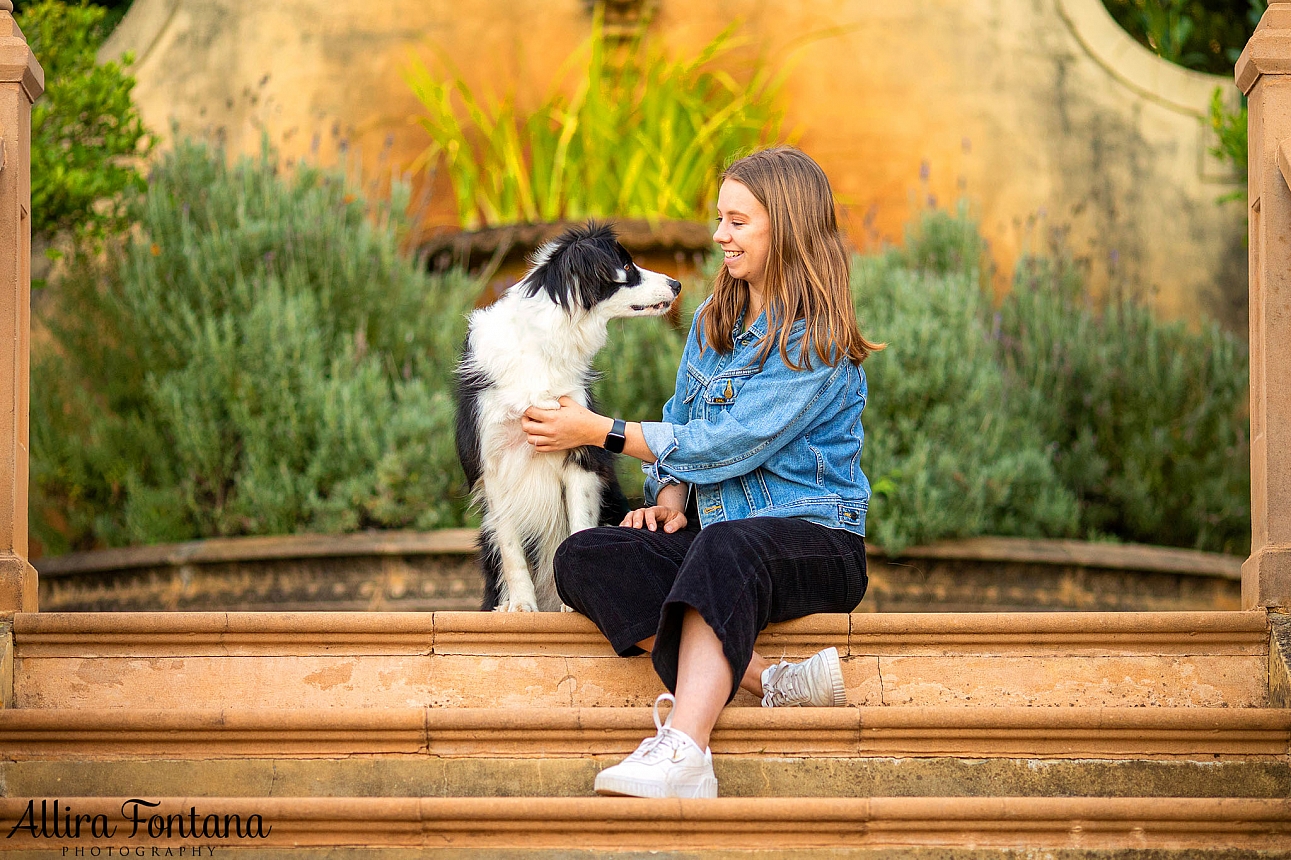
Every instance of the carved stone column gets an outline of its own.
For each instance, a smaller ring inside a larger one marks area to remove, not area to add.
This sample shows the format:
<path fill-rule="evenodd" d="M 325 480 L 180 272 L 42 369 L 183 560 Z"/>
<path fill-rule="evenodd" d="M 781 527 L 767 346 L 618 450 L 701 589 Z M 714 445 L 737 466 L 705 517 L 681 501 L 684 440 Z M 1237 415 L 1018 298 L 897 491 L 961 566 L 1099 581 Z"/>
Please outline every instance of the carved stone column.
<path fill-rule="evenodd" d="M 30 280 L 30 176 L 31 106 L 44 90 L 44 73 L 15 22 L 11 0 L 0 0 L 0 617 L 19 611 L 37 610 L 37 573 L 28 560 L 28 455 Z"/>
<path fill-rule="evenodd" d="M 1242 599 L 1244 608 L 1291 607 L 1291 0 L 1273 0 L 1236 65 L 1236 82 L 1249 99 L 1249 249 L 1252 523 L 1252 554 L 1243 566 Z"/>

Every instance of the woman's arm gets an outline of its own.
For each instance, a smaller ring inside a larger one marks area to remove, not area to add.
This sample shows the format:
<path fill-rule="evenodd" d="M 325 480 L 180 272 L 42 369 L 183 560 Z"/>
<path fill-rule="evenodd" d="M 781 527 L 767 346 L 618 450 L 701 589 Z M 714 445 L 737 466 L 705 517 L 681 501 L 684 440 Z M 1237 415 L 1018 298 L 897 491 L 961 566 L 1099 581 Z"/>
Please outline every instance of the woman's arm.
<path fill-rule="evenodd" d="M 613 427 L 613 419 L 588 410 L 569 396 L 560 397 L 561 408 L 553 410 L 532 407 L 525 412 L 520 424 L 527 436 L 527 440 L 539 452 L 557 452 L 585 446 L 603 447 L 607 435 Z M 654 461 L 656 457 L 646 442 L 639 422 L 626 422 L 624 453 L 644 461 Z"/>

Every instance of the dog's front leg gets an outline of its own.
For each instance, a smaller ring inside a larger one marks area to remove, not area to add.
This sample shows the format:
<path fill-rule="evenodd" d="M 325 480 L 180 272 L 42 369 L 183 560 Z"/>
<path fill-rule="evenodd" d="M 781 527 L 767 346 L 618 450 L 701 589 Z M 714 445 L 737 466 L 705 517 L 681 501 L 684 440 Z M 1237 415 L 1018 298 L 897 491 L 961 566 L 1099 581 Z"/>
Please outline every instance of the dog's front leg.
<path fill-rule="evenodd" d="M 504 590 L 496 610 L 502 611 L 518 611 L 533 612 L 538 611 L 538 604 L 524 549 L 523 540 L 518 530 L 503 521 L 504 517 L 491 518 L 490 524 L 496 539 L 500 561 Z"/>

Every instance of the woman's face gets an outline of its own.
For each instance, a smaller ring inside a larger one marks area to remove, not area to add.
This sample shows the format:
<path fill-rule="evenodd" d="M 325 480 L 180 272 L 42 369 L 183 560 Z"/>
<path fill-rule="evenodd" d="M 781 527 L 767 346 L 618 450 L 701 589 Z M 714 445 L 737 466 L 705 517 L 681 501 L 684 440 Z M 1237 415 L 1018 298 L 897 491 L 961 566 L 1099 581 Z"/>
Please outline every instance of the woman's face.
<path fill-rule="evenodd" d="M 726 179 L 719 190 L 718 205 L 718 223 L 713 238 L 724 250 L 724 264 L 732 278 L 745 280 L 754 289 L 760 291 L 764 280 L 770 242 L 770 220 L 768 212 L 745 185 L 733 179 Z"/>

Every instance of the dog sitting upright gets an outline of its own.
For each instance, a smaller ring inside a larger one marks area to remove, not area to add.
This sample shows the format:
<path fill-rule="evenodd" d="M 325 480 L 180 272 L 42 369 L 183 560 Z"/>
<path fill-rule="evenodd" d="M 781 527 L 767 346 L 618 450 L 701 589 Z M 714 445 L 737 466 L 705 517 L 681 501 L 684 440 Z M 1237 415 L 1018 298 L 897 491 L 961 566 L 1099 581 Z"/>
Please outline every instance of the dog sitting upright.
<path fill-rule="evenodd" d="M 556 453 L 538 453 L 527 441 L 519 420 L 528 407 L 557 408 L 564 394 L 591 409 L 592 358 L 605 345 L 610 318 L 665 314 L 682 288 L 678 280 L 638 268 L 609 225 L 589 224 L 569 230 L 535 252 L 529 273 L 494 304 L 471 314 L 465 350 L 458 368 L 457 451 L 482 516 L 479 547 L 485 585 L 484 610 L 551 611 L 561 608 L 554 581 L 553 560 L 557 547 L 573 532 L 603 524 L 617 524 L 626 513 L 626 502 L 614 474 L 612 454 L 597 446 Z"/>

